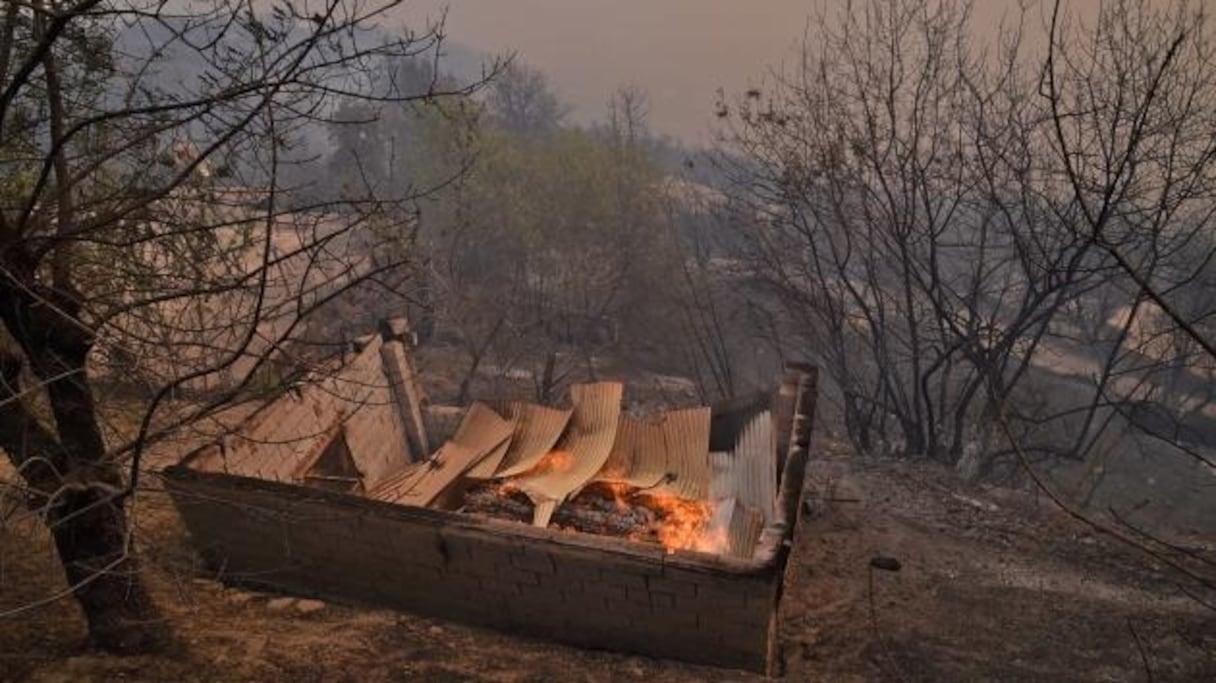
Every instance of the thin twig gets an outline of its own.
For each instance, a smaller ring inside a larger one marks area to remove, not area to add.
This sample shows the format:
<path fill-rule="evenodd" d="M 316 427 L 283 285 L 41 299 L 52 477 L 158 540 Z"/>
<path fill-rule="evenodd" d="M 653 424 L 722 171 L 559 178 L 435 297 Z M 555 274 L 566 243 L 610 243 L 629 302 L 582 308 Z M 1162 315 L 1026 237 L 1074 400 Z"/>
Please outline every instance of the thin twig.
<path fill-rule="evenodd" d="M 1133 624 L 1132 620 L 1129 616 L 1126 620 L 1127 627 L 1136 645 L 1138 651 L 1145 671 L 1147 683 L 1154 683 L 1154 676 L 1145 647 Z"/>

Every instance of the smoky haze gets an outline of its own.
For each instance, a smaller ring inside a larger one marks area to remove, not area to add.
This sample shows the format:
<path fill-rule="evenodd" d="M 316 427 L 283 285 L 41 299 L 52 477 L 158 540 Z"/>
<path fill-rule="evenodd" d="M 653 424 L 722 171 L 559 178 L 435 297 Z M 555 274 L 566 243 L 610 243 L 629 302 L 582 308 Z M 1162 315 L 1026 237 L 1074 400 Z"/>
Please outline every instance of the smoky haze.
<path fill-rule="evenodd" d="M 1216 681 L 1216 37 L 1211 0 L 0 0 L 0 680 L 397 680 L 651 682 L 740 680 L 723 665 L 790 680 Z"/>
<path fill-rule="evenodd" d="M 757 3 L 732 0 L 511 0 L 417 0 L 395 11 L 393 19 L 414 27 L 447 11 L 447 32 L 453 41 L 492 54 L 512 53 L 546 73 L 562 97 L 570 103 L 577 123 L 601 119 L 609 94 L 623 83 L 640 86 L 650 97 L 650 122 L 655 131 L 693 143 L 708 143 L 717 89 L 738 93 L 793 56 L 804 36 L 813 37 L 821 14 L 834 15 L 840 9 L 825 0 L 766 0 Z M 1019 0 L 985 0 L 972 8 L 977 41 L 989 42 L 999 33 L 1002 20 L 1017 18 Z M 1026 17 L 1032 27 L 1043 21 L 1042 7 L 1031 1 Z M 1089 14 L 1091 2 L 1074 3 L 1074 10 Z"/>

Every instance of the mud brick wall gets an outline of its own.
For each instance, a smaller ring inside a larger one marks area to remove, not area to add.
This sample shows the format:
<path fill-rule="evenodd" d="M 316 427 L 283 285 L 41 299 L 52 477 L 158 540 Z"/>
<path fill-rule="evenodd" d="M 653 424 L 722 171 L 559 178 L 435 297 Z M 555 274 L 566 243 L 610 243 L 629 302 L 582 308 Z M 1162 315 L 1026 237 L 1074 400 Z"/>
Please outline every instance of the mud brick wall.
<path fill-rule="evenodd" d="M 593 648 L 632 652 L 767 673 L 775 630 L 775 616 L 785 552 L 765 564 L 689 553 L 667 554 L 660 548 L 618 540 L 497 522 L 482 522 L 457 513 L 397 506 L 340 494 L 178 467 L 164 473 L 167 486 L 209 568 L 225 581 L 344 601 L 395 607 L 435 617 L 498 628 Z"/>

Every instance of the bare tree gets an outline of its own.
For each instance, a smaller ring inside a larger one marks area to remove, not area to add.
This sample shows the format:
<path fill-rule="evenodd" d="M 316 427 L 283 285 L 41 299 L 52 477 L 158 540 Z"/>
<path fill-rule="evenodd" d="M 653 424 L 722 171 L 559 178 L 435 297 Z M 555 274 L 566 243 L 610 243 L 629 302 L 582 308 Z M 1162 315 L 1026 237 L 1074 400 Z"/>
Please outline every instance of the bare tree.
<path fill-rule="evenodd" d="M 1209 296 L 1216 245 L 1212 239 L 1213 168 L 1216 164 L 1216 147 L 1209 112 L 1216 99 L 1216 85 L 1211 76 L 1216 57 L 1207 35 L 1209 19 L 1201 3 L 1179 2 L 1164 10 L 1136 0 L 1122 0 L 1103 7 L 1092 28 L 1075 28 L 1060 3 L 1054 3 L 1049 30 L 1049 47 L 1039 89 L 1049 113 L 1043 146 L 1050 149 L 1059 228 L 1069 235 L 1093 242 L 1116 266 L 1126 285 L 1121 347 L 1132 349 L 1141 359 L 1141 371 L 1159 374 L 1151 381 L 1173 395 L 1194 393 L 1180 383 L 1186 375 L 1210 376 L 1216 357 Z"/>
<path fill-rule="evenodd" d="M 440 25 L 400 38 L 374 25 L 395 2 L 276 3 L 260 13 L 249 1 L 217 0 L 183 6 L 144 0 L 36 0 L 5 2 L 0 22 L 0 311 L 4 334 L 0 354 L 0 444 L 19 473 L 32 509 L 48 523 L 70 586 L 83 609 L 95 644 L 114 651 L 146 651 L 165 643 L 166 630 L 139 575 L 126 508 L 139 485 L 142 455 L 150 442 L 173 429 L 220 410 L 242 394 L 271 360 L 291 355 L 291 341 L 313 312 L 352 288 L 397 283 L 409 251 L 399 247 L 413 235 L 413 206 L 427 187 L 379 188 L 352 199 L 320 200 L 316 185 L 289 171 L 316 161 L 298 150 L 343 99 L 385 104 L 471 93 L 474 86 L 407 91 L 371 76 L 376 63 L 436 52 L 443 37 Z M 106 441 L 103 425 L 108 400 L 99 394 L 116 367 L 147 385 L 139 426 L 120 441 Z M 189 389 L 195 400 L 175 400 Z"/>
<path fill-rule="evenodd" d="M 1200 2 L 1178 2 L 1164 8 L 1139 0 L 1104 3 L 1090 21 L 1071 16 L 1057 2 L 1045 27 L 1049 47 L 1042 62 L 1022 47 L 1026 21 L 1005 27 L 1003 42 L 989 51 L 972 48 L 967 5 L 946 0 L 875 0 L 841 9 L 793 69 L 773 75 L 764 86 L 722 103 L 725 166 L 734 174 L 732 200 L 743 241 L 734 258 L 756 283 L 753 296 L 791 322 L 780 333 L 813 354 L 833 380 L 849 434 L 861 451 L 927 455 L 955 465 L 968 476 L 993 475 L 995 467 L 1043 485 L 1044 477 L 1031 466 L 1077 463 L 1076 498 L 1091 503 L 1110 461 L 1139 449 L 1151 454 L 1148 477 L 1176 466 L 1155 456 L 1182 452 L 1205 481 L 1216 472 L 1211 287 L 1216 243 L 1212 236 L 1214 54 L 1205 34 L 1210 20 Z M 1131 526 L 1128 511 L 1109 508 L 1119 532 L 1184 574 L 1193 585 L 1212 589 L 1211 559 L 1170 545 Z"/>
<path fill-rule="evenodd" d="M 1004 396 L 1014 389 L 1057 309 L 1084 280 L 1087 246 L 1037 242 L 1029 238 L 1043 221 L 1042 209 L 1014 189 L 1028 155 L 1015 124 L 1028 115 L 1018 80 L 1016 37 L 991 64 L 983 63 L 968 44 L 969 16 L 964 4 L 890 0 L 846 8 L 814 46 L 808 43 L 794 72 L 774 75 L 766 90 L 751 90 L 725 110 L 729 149 L 744 161 L 734 166 L 740 222 L 748 226 L 746 258 L 769 300 L 789 314 L 806 346 L 834 376 L 849 433 L 863 451 L 886 450 L 959 462 L 968 446 L 986 438 L 975 430 L 991 383 Z M 1062 276 L 1049 281 L 1036 277 L 1046 258 Z"/>

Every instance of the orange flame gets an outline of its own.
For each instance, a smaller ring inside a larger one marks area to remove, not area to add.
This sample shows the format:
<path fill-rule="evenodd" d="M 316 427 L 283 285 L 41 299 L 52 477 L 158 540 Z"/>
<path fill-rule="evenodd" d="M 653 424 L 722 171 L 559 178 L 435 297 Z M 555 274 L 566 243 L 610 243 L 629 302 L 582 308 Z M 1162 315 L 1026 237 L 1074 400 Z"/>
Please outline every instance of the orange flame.
<path fill-rule="evenodd" d="M 528 473 L 530 475 L 537 475 L 555 472 L 565 472 L 570 470 L 574 465 L 574 459 L 573 454 L 567 451 L 562 451 L 554 450 L 544 455 L 540 460 Z"/>
<path fill-rule="evenodd" d="M 631 507 L 627 500 L 632 489 L 627 483 L 621 482 L 603 482 L 603 486 L 611 495 L 618 511 L 623 513 L 629 511 Z"/>
<path fill-rule="evenodd" d="M 626 481 L 614 480 L 615 472 L 608 471 L 593 486 L 600 496 L 610 496 L 618 512 L 626 515 L 641 505 L 653 512 L 650 523 L 645 527 L 629 533 L 627 537 L 641 541 L 658 541 L 670 555 L 680 549 L 715 554 L 726 554 L 730 547 L 728 530 L 715 521 L 714 505 L 706 501 L 695 501 L 669 494 L 641 491 Z M 555 450 L 547 453 L 524 477 L 569 470 L 575 464 L 571 452 Z M 512 496 L 520 491 L 510 480 L 497 485 L 497 495 Z"/>
<path fill-rule="evenodd" d="M 726 554 L 730 548 L 729 535 L 726 528 L 711 524 L 708 528 L 704 528 L 695 541 L 692 549 L 701 552 L 716 554 Z"/>
<path fill-rule="evenodd" d="M 660 518 L 655 529 L 659 542 L 672 554 L 678 549 L 699 550 L 714 546 L 712 542 L 702 541 L 711 513 L 711 507 L 708 503 L 688 500 L 665 494 L 647 496 L 649 506 L 659 514 Z M 705 550 L 709 552 L 721 552 L 713 550 Z"/>

